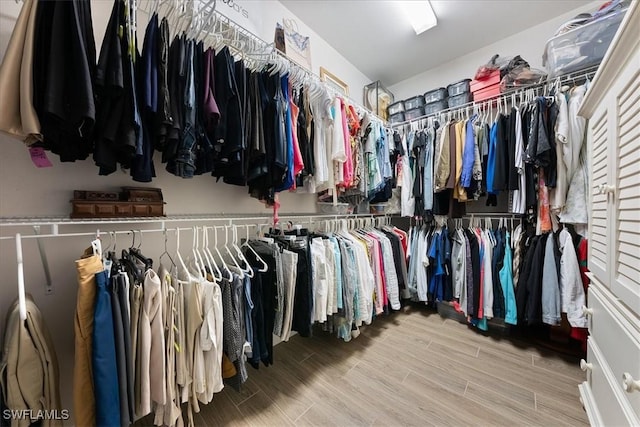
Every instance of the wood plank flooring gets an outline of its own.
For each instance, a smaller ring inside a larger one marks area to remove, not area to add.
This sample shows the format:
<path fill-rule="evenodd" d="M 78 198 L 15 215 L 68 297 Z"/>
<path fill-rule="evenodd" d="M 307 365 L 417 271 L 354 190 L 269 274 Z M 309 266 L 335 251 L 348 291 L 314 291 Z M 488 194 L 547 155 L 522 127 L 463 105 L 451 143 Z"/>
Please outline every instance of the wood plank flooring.
<path fill-rule="evenodd" d="M 256 370 L 248 366 L 249 379 L 242 394 L 227 387 L 193 417 L 197 426 L 405 426 L 457 426 L 461 425 L 482 426 L 576 426 L 589 425 L 580 403 L 577 385 L 585 379 L 576 360 L 509 339 L 483 336 L 454 320 L 444 320 L 436 313 L 416 307 L 407 307 L 400 313 L 376 320 L 373 324 L 362 329 L 361 335 L 347 344 L 320 332 L 313 338 L 292 337 L 290 341 L 275 346 L 275 366 Z M 152 418 L 146 417 L 136 425 L 152 425 Z"/>

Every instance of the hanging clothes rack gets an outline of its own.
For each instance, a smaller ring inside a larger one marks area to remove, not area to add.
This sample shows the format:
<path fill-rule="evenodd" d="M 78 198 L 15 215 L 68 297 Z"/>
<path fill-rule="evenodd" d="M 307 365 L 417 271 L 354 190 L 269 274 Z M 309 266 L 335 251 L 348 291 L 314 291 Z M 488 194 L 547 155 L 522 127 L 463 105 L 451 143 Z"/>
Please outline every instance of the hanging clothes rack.
<path fill-rule="evenodd" d="M 582 81 L 592 79 L 597 71 L 598 65 L 581 71 L 551 78 L 540 82 L 515 88 L 495 96 L 479 101 L 474 101 L 458 106 L 442 110 L 435 113 L 425 115 L 401 122 L 391 124 L 391 128 L 395 129 L 430 119 L 463 113 L 466 111 L 476 112 L 479 108 L 489 108 L 494 104 L 507 103 L 519 97 L 521 101 L 524 100 L 525 94 L 529 91 L 541 92 L 546 92 L 548 88 L 555 84 L 563 85 L 565 83 Z"/>
<path fill-rule="evenodd" d="M 198 11 L 198 15 L 203 16 L 207 19 L 212 17 L 219 23 L 220 33 L 233 33 L 242 46 L 251 45 L 256 46 L 261 56 L 270 55 L 275 55 L 282 60 L 286 61 L 296 69 L 296 73 L 302 73 L 308 78 L 321 85 L 328 91 L 335 95 L 339 96 L 347 101 L 357 109 L 365 112 L 373 119 L 387 126 L 387 122 L 365 107 L 361 103 L 346 95 L 336 91 L 324 83 L 319 75 L 307 69 L 302 65 L 274 47 L 274 43 L 269 43 L 216 9 L 216 1 L 210 1 L 205 3 Z M 153 9 L 153 5 L 158 3 L 160 0 L 151 0 L 144 3 L 144 7 L 138 6 L 138 9 L 150 15 L 155 12 L 158 8 Z M 251 58 L 252 53 L 238 47 L 230 43 L 226 45 L 233 51 L 241 56 L 246 55 Z M 179 0 L 166 0 L 167 2 L 171 1 L 179 3 Z M 199 21 L 201 26 L 206 21 Z M 207 35 L 213 34 L 208 32 Z"/>
<path fill-rule="evenodd" d="M 40 239 L 68 237 L 96 237 L 100 231 L 82 232 L 61 232 L 60 227 L 99 225 L 103 228 L 107 225 L 116 226 L 120 225 L 129 227 L 133 224 L 146 225 L 157 224 L 160 228 L 116 230 L 108 233 L 113 236 L 140 233 L 140 236 L 147 233 L 161 233 L 187 231 L 194 232 L 194 226 L 179 227 L 179 223 L 211 222 L 224 224 L 217 227 L 247 227 L 252 226 L 259 230 L 271 224 L 272 217 L 263 215 L 250 215 L 233 217 L 225 216 L 211 216 L 183 215 L 183 216 L 139 218 L 73 220 L 66 218 L 0 218 L 0 230 L 33 227 L 34 235 L 17 234 L 0 236 L 0 241 L 15 240 L 18 268 L 19 287 L 24 290 L 24 281 L 22 247 L 22 241 L 36 239 L 46 279 L 45 294 L 52 294 L 54 290 L 47 258 Z M 325 215 L 291 214 L 279 216 L 291 224 L 299 223 L 312 225 L 316 222 L 325 222 L 342 220 L 344 215 Z M 355 214 L 348 217 L 375 221 L 389 220 L 390 216 L 386 214 Z M 42 226 L 49 227 L 49 234 L 40 234 Z M 166 224 L 177 224 L 169 229 Z"/>
<path fill-rule="evenodd" d="M 0 218 L 0 230 L 9 228 L 24 227 L 50 227 L 48 234 L 39 234 L 39 228 L 35 235 L 23 235 L 22 239 L 34 239 L 63 236 L 95 236 L 96 232 L 65 233 L 60 231 L 60 227 L 67 227 L 93 225 L 101 225 L 103 229 L 107 225 L 142 224 L 146 225 L 153 224 L 159 224 L 159 228 L 139 230 L 144 233 L 168 231 L 167 223 L 183 223 L 208 222 L 225 223 L 232 226 L 237 222 L 243 222 L 242 226 L 252 224 L 244 224 L 244 222 L 252 221 L 256 224 L 271 224 L 272 217 L 267 215 L 244 215 L 232 216 L 222 214 L 218 216 L 183 215 L 163 217 L 156 217 L 92 219 L 44 218 Z M 317 221 L 335 220 L 342 219 L 346 215 L 332 214 L 286 214 L 279 217 L 287 221 L 311 224 Z M 351 214 L 348 218 L 388 218 L 389 214 Z M 16 236 L 0 236 L 0 240 L 11 240 Z M 129 229 L 118 233 L 130 233 Z M 183 230 L 191 230 L 190 226 Z"/>

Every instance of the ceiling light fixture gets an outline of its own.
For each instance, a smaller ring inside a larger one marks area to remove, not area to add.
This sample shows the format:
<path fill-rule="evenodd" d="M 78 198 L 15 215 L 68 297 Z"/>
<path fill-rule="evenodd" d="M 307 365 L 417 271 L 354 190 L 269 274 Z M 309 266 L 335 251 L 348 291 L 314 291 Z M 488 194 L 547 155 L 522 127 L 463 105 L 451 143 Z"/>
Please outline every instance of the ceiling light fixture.
<path fill-rule="evenodd" d="M 437 19 L 429 0 L 407 0 L 405 1 L 394 1 L 401 9 L 411 24 L 417 36 L 418 35 L 436 26 L 437 24 Z"/>

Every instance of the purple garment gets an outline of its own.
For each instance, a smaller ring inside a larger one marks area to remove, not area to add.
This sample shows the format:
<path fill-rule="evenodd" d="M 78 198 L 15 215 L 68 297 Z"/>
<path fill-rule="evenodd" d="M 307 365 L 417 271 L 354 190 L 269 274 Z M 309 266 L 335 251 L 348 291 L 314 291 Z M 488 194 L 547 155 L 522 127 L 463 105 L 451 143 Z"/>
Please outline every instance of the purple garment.
<path fill-rule="evenodd" d="M 467 300 L 467 313 L 472 314 L 474 313 L 474 306 L 473 273 L 471 255 L 471 249 L 469 241 L 467 236 L 463 234 L 465 242 L 466 274 Z"/>
<path fill-rule="evenodd" d="M 460 181 L 462 187 L 467 188 L 471 187 L 471 181 L 473 173 L 473 168 L 475 157 L 475 129 L 474 125 L 477 115 L 473 115 L 466 123 L 465 145 L 463 151 L 461 177 Z"/>
<path fill-rule="evenodd" d="M 203 106 L 203 113 L 205 129 L 210 133 L 213 133 L 220 119 L 220 112 L 214 96 L 214 84 L 215 80 L 214 71 L 214 65 L 215 51 L 212 49 L 207 49 L 204 55 L 204 67 L 205 65 L 204 76 L 205 80 L 203 88 L 205 92 Z"/>

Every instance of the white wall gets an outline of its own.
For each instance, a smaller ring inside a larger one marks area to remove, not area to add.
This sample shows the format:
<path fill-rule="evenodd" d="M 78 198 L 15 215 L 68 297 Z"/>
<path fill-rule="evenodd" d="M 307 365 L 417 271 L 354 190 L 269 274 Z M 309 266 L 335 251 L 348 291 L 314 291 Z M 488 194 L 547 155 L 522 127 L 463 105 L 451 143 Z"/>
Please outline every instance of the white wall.
<path fill-rule="evenodd" d="M 397 100 L 406 99 L 439 87 L 445 87 L 449 84 L 464 79 L 473 77 L 480 66 L 486 63 L 493 55 L 498 54 L 502 57 L 512 57 L 518 54 L 527 61 L 532 67 L 544 70 L 542 63 L 542 57 L 546 42 L 564 22 L 582 12 L 590 12 L 596 9 L 603 2 L 599 0 L 587 3 L 575 10 L 530 28 L 468 54 L 419 74 L 389 87 Z M 465 42 L 461 40 L 452 43 Z M 491 31 L 487 28 L 482 30 Z"/>
<path fill-rule="evenodd" d="M 0 133 L 0 217 L 68 216 L 71 209 L 70 200 L 74 189 L 109 190 L 125 185 L 138 185 L 126 174 L 119 172 L 101 178 L 91 159 L 74 163 L 60 163 L 55 155 L 48 155 L 54 167 L 39 169 L 34 167 L 22 142 Z M 45 295 L 45 279 L 35 240 L 24 240 L 25 279 L 27 291 L 31 293 L 43 313 L 54 340 L 60 363 L 63 407 L 71 410 L 71 384 L 73 361 L 73 320 L 77 286 L 74 264 L 90 241 L 82 236 L 42 240 L 51 270 L 54 295 Z M 218 183 L 210 176 L 201 176 L 186 180 L 167 174 L 157 155 L 155 161 L 157 177 L 148 185 L 162 188 L 168 214 L 253 214 L 272 215 L 272 210 L 247 195 L 247 189 Z M 284 17 L 296 19 L 301 33 L 311 36 L 312 62 L 316 74 L 320 66 L 324 66 L 341 78 L 352 88 L 360 88 L 371 81 L 294 16 L 278 1 L 235 1 L 247 9 L 250 19 L 241 22 L 267 41 L 272 41 L 276 20 L 281 22 Z M 17 294 L 17 274 L 14 240 L 2 240 L 0 244 L 0 343 L 4 332 L 5 313 Z M 0 0 L 0 57 L 3 57 L 21 5 L 9 0 Z M 286 192 L 280 194 L 281 213 L 316 213 L 315 195 L 293 194 Z M 100 48 L 113 2 L 106 0 L 91 1 L 97 49 Z M 157 260 L 164 248 L 163 236 L 145 234 L 143 246 L 145 254 Z M 101 226 L 101 230 L 126 230 L 132 228 L 159 228 L 158 224 L 131 226 Z M 4 236 L 17 232 L 33 235 L 33 230 L 26 227 L 19 230 L 0 228 L 0 234 Z M 93 226 L 61 228 L 61 231 L 94 232 Z M 183 233 L 180 246 L 187 249 L 191 243 L 190 233 Z M 139 34 L 143 34 L 147 19 L 142 12 L 139 16 Z M 119 237 L 118 249 L 130 246 L 131 239 Z M 176 246 L 173 234 L 169 239 L 169 251 Z M 222 12 L 227 5 L 219 0 L 218 6 Z M 235 16 L 229 11 L 230 18 L 241 21 Z"/>
<path fill-rule="evenodd" d="M 316 33 L 278 1 L 274 0 L 241 0 L 233 2 L 245 10 L 249 16 L 249 20 L 245 18 L 241 14 L 233 10 L 226 16 L 250 29 L 264 41 L 273 42 L 276 22 L 283 23 L 283 19 L 293 19 L 297 22 L 299 33 L 310 37 L 312 70 L 315 74 L 319 74 L 319 68 L 322 66 L 344 81 L 349 86 L 351 97 L 362 103 L 362 90 L 365 85 L 374 81 L 361 72 Z M 230 9 L 225 1 L 219 0 L 217 9 L 224 13 L 225 9 Z M 260 15 L 260 19 L 253 18 L 258 14 Z"/>

